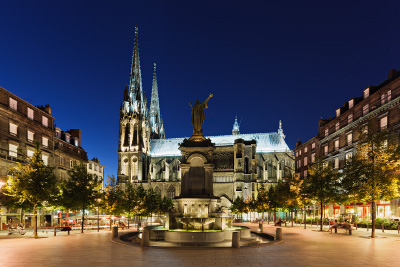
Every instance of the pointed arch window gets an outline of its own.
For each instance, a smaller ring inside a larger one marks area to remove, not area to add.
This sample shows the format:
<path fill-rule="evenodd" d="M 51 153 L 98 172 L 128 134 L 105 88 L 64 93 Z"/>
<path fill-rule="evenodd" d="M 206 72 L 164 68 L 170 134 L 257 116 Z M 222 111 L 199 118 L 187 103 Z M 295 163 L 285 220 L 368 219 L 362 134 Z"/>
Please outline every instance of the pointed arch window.
<path fill-rule="evenodd" d="M 249 160 L 246 156 L 244 164 L 244 170 L 245 174 L 248 174 L 249 172 Z"/>

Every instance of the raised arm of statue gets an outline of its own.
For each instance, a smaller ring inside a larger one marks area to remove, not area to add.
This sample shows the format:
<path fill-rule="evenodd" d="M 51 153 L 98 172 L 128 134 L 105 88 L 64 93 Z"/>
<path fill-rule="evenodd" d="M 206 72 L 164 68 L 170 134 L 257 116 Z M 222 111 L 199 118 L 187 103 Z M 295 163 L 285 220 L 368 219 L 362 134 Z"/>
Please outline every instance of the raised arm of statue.
<path fill-rule="evenodd" d="M 192 102 L 189 102 L 189 104 L 192 108 Z"/>

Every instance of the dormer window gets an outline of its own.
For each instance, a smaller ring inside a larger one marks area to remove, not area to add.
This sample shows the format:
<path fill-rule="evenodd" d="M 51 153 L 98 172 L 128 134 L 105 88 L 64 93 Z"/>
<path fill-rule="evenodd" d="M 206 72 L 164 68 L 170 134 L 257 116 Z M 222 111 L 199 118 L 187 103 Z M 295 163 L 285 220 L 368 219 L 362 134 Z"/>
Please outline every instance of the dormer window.
<path fill-rule="evenodd" d="M 369 97 L 369 92 L 370 94 L 369 89 L 370 88 L 366 88 L 364 91 L 364 99 L 365 99 Z"/>
<path fill-rule="evenodd" d="M 9 100 L 9 104 L 10 108 L 15 109 L 13 110 L 17 110 L 17 100 L 14 99 L 10 97 Z"/>
<path fill-rule="evenodd" d="M 340 116 L 340 109 L 339 107 L 336 111 L 336 117 Z"/>
<path fill-rule="evenodd" d="M 325 137 L 328 136 L 329 133 L 329 129 L 327 127 L 325 130 Z"/>
<path fill-rule="evenodd" d="M 354 105 L 354 99 L 352 99 L 348 101 L 349 107 L 350 110 Z"/>
<path fill-rule="evenodd" d="M 340 124 L 338 121 L 335 125 L 335 129 L 337 132 L 340 128 Z"/>
<path fill-rule="evenodd" d="M 70 138 L 67 134 L 65 137 L 65 140 L 68 144 L 70 142 Z"/>
<path fill-rule="evenodd" d="M 28 118 L 33 120 L 34 118 L 34 113 L 33 109 L 32 109 L 28 107 L 27 108 L 27 114 Z"/>

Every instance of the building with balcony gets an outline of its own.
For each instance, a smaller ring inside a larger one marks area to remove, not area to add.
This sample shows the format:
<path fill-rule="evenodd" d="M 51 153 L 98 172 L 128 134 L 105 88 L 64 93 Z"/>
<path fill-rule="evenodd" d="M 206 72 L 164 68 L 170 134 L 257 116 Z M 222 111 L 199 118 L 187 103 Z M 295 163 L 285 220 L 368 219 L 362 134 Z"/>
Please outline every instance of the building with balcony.
<path fill-rule="evenodd" d="M 345 166 L 345 162 L 355 153 L 361 133 L 372 135 L 383 130 L 388 130 L 399 142 L 400 130 L 400 71 L 391 70 L 386 80 L 376 86 L 369 86 L 364 89 L 361 96 L 349 99 L 343 106 L 339 107 L 335 110 L 335 117 L 326 119 L 320 118 L 318 125 L 318 134 L 312 138 L 304 142 L 298 141 L 294 150 L 295 156 L 295 171 L 297 176 L 303 179 L 307 179 L 309 165 L 313 163 L 316 157 L 321 157 L 331 162 L 333 167 L 340 170 Z M 358 203 L 353 203 L 348 206 L 330 205 L 327 209 L 328 216 L 335 216 L 345 213 L 354 213 L 354 204 L 356 204 L 357 212 L 360 217 L 364 217 L 368 215 L 370 211 L 369 205 Z M 379 201 L 377 204 L 377 215 L 382 217 L 395 216 L 399 216 L 399 200 L 393 200 L 391 201 Z"/>

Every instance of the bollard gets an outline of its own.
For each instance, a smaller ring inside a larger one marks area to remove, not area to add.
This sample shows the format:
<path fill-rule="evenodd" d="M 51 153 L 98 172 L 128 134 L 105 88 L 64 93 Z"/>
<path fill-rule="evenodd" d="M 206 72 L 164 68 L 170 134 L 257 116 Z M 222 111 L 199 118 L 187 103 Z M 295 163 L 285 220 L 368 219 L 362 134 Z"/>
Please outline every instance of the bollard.
<path fill-rule="evenodd" d="M 368 224 L 368 222 L 366 226 L 367 226 L 367 231 L 369 231 Z"/>
<path fill-rule="evenodd" d="M 56 236 L 56 227 L 54 227 L 54 236 Z"/>
<path fill-rule="evenodd" d="M 148 247 L 150 243 L 150 232 L 147 230 L 143 230 L 142 235 L 142 240 L 141 245 L 142 249 L 144 247 Z"/>
<path fill-rule="evenodd" d="M 382 224 L 382 232 L 384 232 L 384 224 Z"/>
<path fill-rule="evenodd" d="M 68 230 L 68 235 L 70 235 L 70 230 Z"/>
<path fill-rule="evenodd" d="M 350 227 L 349 231 L 349 235 L 352 235 L 352 229 Z"/>
<path fill-rule="evenodd" d="M 261 233 L 263 232 L 263 222 L 261 221 L 260 220 L 259 225 L 258 231 Z"/>
<path fill-rule="evenodd" d="M 112 229 L 112 238 L 117 238 L 118 236 L 118 226 L 113 226 Z"/>
<path fill-rule="evenodd" d="M 276 228 L 276 240 L 282 240 L 282 228 Z"/>
<path fill-rule="evenodd" d="M 337 227 L 335 227 L 335 234 L 337 234 Z"/>
<path fill-rule="evenodd" d="M 240 248 L 240 232 L 236 231 L 235 231 L 233 232 L 232 233 L 232 247 L 235 248 Z"/>

